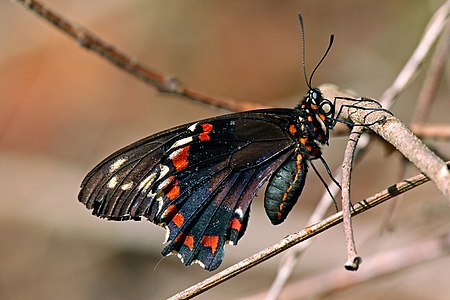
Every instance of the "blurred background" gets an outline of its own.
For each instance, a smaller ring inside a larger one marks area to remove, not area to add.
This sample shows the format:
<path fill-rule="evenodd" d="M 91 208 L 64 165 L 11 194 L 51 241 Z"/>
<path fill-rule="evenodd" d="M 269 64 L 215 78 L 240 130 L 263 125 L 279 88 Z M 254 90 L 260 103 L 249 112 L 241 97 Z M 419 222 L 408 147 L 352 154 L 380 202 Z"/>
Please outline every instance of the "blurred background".
<path fill-rule="evenodd" d="M 211 274 L 196 265 L 186 268 L 173 256 L 162 259 L 161 253 L 164 230 L 148 222 L 110 222 L 93 217 L 77 199 L 79 184 L 92 167 L 115 150 L 150 134 L 184 123 L 224 113 L 217 109 L 160 93 L 83 48 L 44 21 L 14 2 L 2 1 L 0 7 L 0 189 L 0 299 L 160 299 L 168 297 Z M 315 75 L 314 86 L 327 82 L 354 89 L 359 95 L 376 98 L 390 85 L 415 48 L 430 17 L 443 1 L 431 0 L 326 1 L 322 0 L 284 1 L 189 1 L 99 0 L 95 1 L 47 0 L 45 4 L 157 71 L 175 76 L 187 85 L 215 94 L 250 100 L 269 106 L 293 107 L 307 91 L 300 62 L 300 33 L 297 12 L 301 12 L 305 22 L 307 66 L 310 71 L 323 54 L 332 33 L 336 39 L 332 51 Z M 431 183 L 405 194 L 394 231 L 379 234 L 389 203 L 354 218 L 358 249 L 364 260 L 394 248 L 410 246 L 449 231 L 450 208 Z M 448 284 L 450 260 L 447 256 L 322 297 L 326 299 L 386 299 L 450 299 Z M 302 228 L 325 189 L 312 171 L 301 199 L 285 223 L 276 227 L 271 225 L 264 213 L 261 196 L 254 200 L 248 230 L 237 247 L 228 246 L 221 270 Z M 399 153 L 389 154 L 380 143 L 374 143 L 364 161 L 356 167 L 353 175 L 352 196 L 355 201 L 371 195 L 398 181 L 402 162 Z M 339 226 L 320 235 L 303 257 L 294 274 L 294 281 L 339 268 L 344 275 L 345 245 L 342 227 Z M 199 299 L 233 299 L 265 292 L 275 278 L 279 256 L 202 295 Z M 425 72 L 422 72 L 394 106 L 392 111 L 406 122 L 410 119 Z M 432 112 L 431 122 L 449 122 L 449 79 L 447 74 Z M 345 137 L 331 139 L 329 148 L 324 149 L 324 156 L 334 170 L 342 160 Z M 449 157 L 449 143 L 430 141 L 432 145 Z M 411 167 L 405 176 L 416 174 L 417 170 Z"/>

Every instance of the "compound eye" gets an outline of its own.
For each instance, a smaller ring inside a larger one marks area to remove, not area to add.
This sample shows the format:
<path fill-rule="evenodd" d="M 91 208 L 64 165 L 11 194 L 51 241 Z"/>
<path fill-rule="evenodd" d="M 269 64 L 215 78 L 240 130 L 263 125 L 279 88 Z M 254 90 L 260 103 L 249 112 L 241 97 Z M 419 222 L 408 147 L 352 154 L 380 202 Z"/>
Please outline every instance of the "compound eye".
<path fill-rule="evenodd" d="M 323 112 L 326 116 L 328 116 L 334 113 L 334 105 L 331 103 L 332 102 L 326 99 L 323 99 L 321 103 L 320 102 L 320 107 Z"/>

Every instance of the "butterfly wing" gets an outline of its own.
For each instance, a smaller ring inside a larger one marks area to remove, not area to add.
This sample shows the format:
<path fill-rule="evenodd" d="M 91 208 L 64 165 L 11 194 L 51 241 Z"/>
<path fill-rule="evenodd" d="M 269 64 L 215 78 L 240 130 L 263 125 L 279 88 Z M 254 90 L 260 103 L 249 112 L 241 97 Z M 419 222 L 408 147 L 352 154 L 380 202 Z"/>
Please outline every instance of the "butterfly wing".
<path fill-rule="evenodd" d="M 113 220 L 139 219 L 143 217 L 167 229 L 166 246 L 163 250 L 164 256 L 176 252 L 186 266 L 196 262 L 209 270 L 217 268 L 223 259 L 225 242 L 236 244 L 245 231 L 249 215 L 249 206 L 257 191 L 272 172 L 291 156 L 294 150 L 295 142 L 288 129 L 294 122 L 291 109 L 266 109 L 216 117 L 180 126 L 143 139 L 114 153 L 103 161 L 90 172 L 82 182 L 79 200 L 97 216 Z"/>

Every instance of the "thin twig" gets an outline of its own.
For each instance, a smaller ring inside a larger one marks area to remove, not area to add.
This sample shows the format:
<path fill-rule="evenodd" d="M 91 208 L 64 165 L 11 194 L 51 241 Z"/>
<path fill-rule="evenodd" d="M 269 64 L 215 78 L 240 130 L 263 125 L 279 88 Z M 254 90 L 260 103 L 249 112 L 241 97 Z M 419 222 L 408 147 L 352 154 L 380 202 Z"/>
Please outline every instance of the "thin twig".
<path fill-rule="evenodd" d="M 427 28 L 422 38 L 414 52 L 391 86 L 384 92 L 380 98 L 380 102 L 383 107 L 390 107 L 393 101 L 396 99 L 400 92 L 404 90 L 407 85 L 414 76 L 425 59 L 434 43 L 444 29 L 450 10 L 450 0 L 447 0 L 435 13 L 430 20 L 427 26 Z"/>
<path fill-rule="evenodd" d="M 295 245 L 320 233 L 342 222 L 342 212 L 338 212 L 322 221 L 307 227 L 297 233 L 288 236 L 279 242 L 265 249 L 218 273 L 198 283 L 175 295 L 168 299 L 190 299 L 208 290 L 257 265 Z M 425 175 L 420 174 L 393 185 L 382 191 L 353 205 L 352 216 L 357 215 L 374 207 L 396 196 L 422 184 L 430 180 Z"/>
<path fill-rule="evenodd" d="M 354 152 L 359 139 L 363 132 L 364 128 L 360 126 L 354 126 L 348 140 L 347 146 L 344 153 L 344 158 L 342 166 L 342 205 L 343 221 L 347 247 L 347 261 L 345 265 L 346 270 L 356 271 L 358 268 L 362 260 L 357 254 L 352 227 L 351 218 L 351 208 L 350 189 L 351 175 L 353 162 Z"/>
<path fill-rule="evenodd" d="M 429 116 L 433 101 L 436 99 L 436 95 L 439 89 L 439 85 L 444 75 L 446 64 L 447 66 L 450 50 L 450 25 L 449 21 L 445 27 L 435 52 L 431 61 L 431 63 L 418 98 L 418 102 L 415 109 L 411 123 L 420 124 L 425 123 Z"/>
<path fill-rule="evenodd" d="M 285 287 L 280 297 L 285 300 L 292 299 L 321 299 L 364 283 L 369 282 L 373 282 L 375 279 L 385 277 L 400 272 L 404 272 L 410 268 L 435 260 L 447 257 L 450 251 L 450 232 L 440 236 L 405 247 L 382 253 L 368 259 L 364 263 L 364 268 L 355 273 L 342 273 L 342 269 L 336 269 L 291 283 Z M 265 296 L 262 293 L 243 298 L 246 300 L 257 300 Z"/>
<path fill-rule="evenodd" d="M 445 140 L 449 140 L 450 138 L 450 125 L 446 124 L 432 124 L 434 125 L 426 124 L 421 125 L 417 124 L 410 124 L 410 127 L 413 132 L 418 136 L 422 138 L 427 138 L 439 140 L 440 139 Z"/>
<path fill-rule="evenodd" d="M 106 43 L 86 29 L 69 21 L 65 18 L 39 2 L 34 0 L 14 0 L 23 5 L 44 19 L 75 40 L 83 47 L 103 57 L 108 61 L 116 66 L 148 84 L 156 88 L 163 93 L 173 94 L 184 97 L 191 100 L 231 111 L 241 111 L 262 108 L 262 105 L 252 102 L 226 97 L 213 96 L 197 89 L 191 88 L 184 85 L 176 78 L 162 74 L 150 69 L 139 62 L 134 58 Z"/>

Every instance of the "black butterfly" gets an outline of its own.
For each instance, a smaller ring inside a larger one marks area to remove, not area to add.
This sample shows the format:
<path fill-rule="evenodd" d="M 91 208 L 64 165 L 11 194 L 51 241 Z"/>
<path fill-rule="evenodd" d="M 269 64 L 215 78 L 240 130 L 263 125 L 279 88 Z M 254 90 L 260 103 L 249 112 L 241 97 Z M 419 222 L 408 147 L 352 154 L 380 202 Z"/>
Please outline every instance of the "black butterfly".
<path fill-rule="evenodd" d="M 282 223 L 300 196 L 304 185 L 308 167 L 308 161 L 321 158 L 321 146 L 328 144 L 329 134 L 335 123 L 335 108 L 333 103 L 323 97 L 319 89 L 311 88 L 295 109 L 264 109 L 224 115 L 187 124 L 152 135 L 118 151 L 104 160 L 90 172 L 82 182 L 79 200 L 97 216 L 111 220 L 139 220 L 143 217 L 167 229 L 166 244 L 162 252 L 165 256 L 176 252 L 186 266 L 196 262 L 209 271 L 216 269 L 222 261 L 225 243 L 236 244 L 244 233 L 248 222 L 251 201 L 260 187 L 271 176 L 265 195 L 265 210 L 272 224 Z"/>

